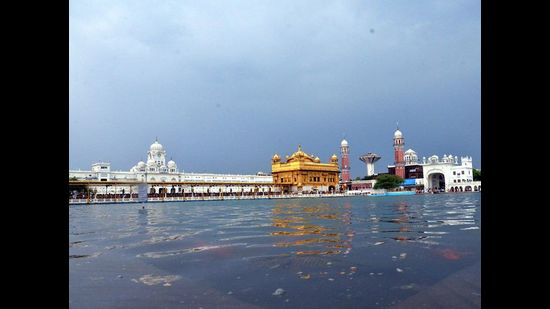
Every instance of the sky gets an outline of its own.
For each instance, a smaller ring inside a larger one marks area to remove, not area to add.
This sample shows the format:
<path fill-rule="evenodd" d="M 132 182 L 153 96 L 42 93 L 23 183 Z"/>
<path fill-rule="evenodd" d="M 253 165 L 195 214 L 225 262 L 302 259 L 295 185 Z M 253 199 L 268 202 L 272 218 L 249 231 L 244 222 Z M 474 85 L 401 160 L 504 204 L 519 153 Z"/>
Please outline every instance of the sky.
<path fill-rule="evenodd" d="M 387 164 L 393 164 L 393 136 L 397 121 L 405 139 L 405 150 L 412 148 L 420 156 L 442 155 L 473 156 L 473 166 L 481 169 L 481 29 L 479 0 L 289 1 L 169 1 L 71 0 L 69 4 L 69 169 L 90 169 L 92 162 L 110 161 L 112 170 L 128 170 L 140 160 L 146 161 L 148 148 L 157 138 L 181 171 L 247 174 L 271 171 L 271 158 L 276 152 L 282 157 L 292 154 L 300 144 L 305 152 L 318 156 L 326 163 L 332 154 L 339 154 L 340 141 L 344 138 L 349 142 L 351 176 L 366 176 L 366 166 L 357 158 L 368 152 L 374 152 L 383 157 L 375 164 L 375 172 L 387 172 Z"/>

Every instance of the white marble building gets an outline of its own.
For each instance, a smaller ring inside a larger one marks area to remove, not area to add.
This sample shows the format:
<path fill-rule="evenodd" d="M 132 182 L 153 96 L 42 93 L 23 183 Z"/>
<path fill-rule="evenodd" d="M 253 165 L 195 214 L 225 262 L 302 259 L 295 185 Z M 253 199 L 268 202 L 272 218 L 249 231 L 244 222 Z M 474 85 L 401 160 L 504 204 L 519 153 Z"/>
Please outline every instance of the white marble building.
<path fill-rule="evenodd" d="M 439 191 L 442 189 L 448 192 L 459 191 L 481 191 L 481 181 L 473 181 L 473 176 L 472 157 L 465 156 L 460 158 L 460 163 L 457 156 L 448 155 L 444 154 L 441 160 L 437 155 L 433 155 L 427 159 L 424 156 L 422 165 L 423 171 L 423 181 L 425 190 L 434 190 Z"/>
<path fill-rule="evenodd" d="M 110 163 L 104 162 L 93 163 L 91 170 L 69 170 L 69 179 L 111 183 L 122 182 L 149 182 L 150 193 L 158 193 L 162 188 L 169 193 L 212 193 L 263 192 L 279 192 L 273 185 L 273 177 L 262 173 L 258 175 L 219 174 L 207 173 L 188 173 L 180 172 L 176 163 L 172 160 L 166 161 L 166 150 L 157 140 L 151 145 L 147 155 L 147 163 L 140 161 L 128 171 L 112 171 Z M 129 185 L 96 185 L 98 193 L 112 193 L 133 192 Z"/>

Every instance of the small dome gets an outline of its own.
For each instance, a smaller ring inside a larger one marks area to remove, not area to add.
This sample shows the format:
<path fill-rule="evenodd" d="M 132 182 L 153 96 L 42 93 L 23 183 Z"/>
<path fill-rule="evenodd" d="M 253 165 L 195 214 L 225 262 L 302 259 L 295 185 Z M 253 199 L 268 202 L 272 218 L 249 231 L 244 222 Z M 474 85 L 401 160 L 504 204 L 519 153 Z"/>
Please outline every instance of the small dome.
<path fill-rule="evenodd" d="M 277 154 L 275 154 L 272 158 L 273 161 L 279 161 L 280 159 L 279 155 Z"/>
<path fill-rule="evenodd" d="M 139 168 L 145 167 L 145 162 L 141 161 L 139 161 L 136 166 Z"/>
<path fill-rule="evenodd" d="M 394 133 L 394 138 L 402 138 L 402 133 L 398 128 Z"/>
<path fill-rule="evenodd" d="M 319 157 L 315 157 L 314 162 L 316 163 L 320 163 L 320 158 Z"/>
<path fill-rule="evenodd" d="M 341 142 L 341 146 L 348 146 L 348 144 L 347 140 L 343 139 Z"/>
<path fill-rule="evenodd" d="M 162 144 L 158 143 L 158 141 L 156 141 L 150 146 L 150 150 L 153 151 L 162 151 L 163 149 L 163 148 Z"/>
<path fill-rule="evenodd" d="M 301 149 L 299 150 L 292 155 L 295 156 L 301 157 L 305 156 L 305 154 Z"/>
<path fill-rule="evenodd" d="M 338 156 L 337 158 L 336 154 L 333 154 L 331 158 L 331 162 L 332 160 L 333 162 L 338 161 Z"/>
<path fill-rule="evenodd" d="M 167 167 L 170 168 L 176 168 L 176 163 L 172 160 L 171 160 L 167 163 Z"/>
<path fill-rule="evenodd" d="M 413 150 L 411 149 L 407 149 L 409 150 L 405 151 L 405 154 L 415 154 L 417 153 Z"/>

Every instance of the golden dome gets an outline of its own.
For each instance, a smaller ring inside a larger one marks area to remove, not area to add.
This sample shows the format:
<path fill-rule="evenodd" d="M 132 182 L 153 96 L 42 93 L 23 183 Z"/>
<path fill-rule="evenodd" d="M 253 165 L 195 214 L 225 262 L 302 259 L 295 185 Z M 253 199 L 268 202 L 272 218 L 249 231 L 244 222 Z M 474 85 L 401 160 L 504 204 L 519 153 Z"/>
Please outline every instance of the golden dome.
<path fill-rule="evenodd" d="M 302 150 L 301 145 L 299 145 L 298 150 L 298 151 L 292 154 L 292 157 L 301 157 L 305 156 L 305 154 Z"/>
<path fill-rule="evenodd" d="M 299 145 L 298 150 L 299 151 L 294 152 L 289 158 L 287 155 L 287 162 L 291 162 L 296 160 L 299 161 L 308 161 L 312 162 L 314 161 L 314 157 L 313 156 L 306 153 L 302 150 L 301 145 Z"/>
<path fill-rule="evenodd" d="M 337 158 L 336 154 L 333 154 L 331 158 L 332 163 L 333 162 L 337 162 L 338 160 L 338 156 Z"/>
<path fill-rule="evenodd" d="M 275 154 L 272 158 L 273 163 L 276 163 L 280 161 L 280 158 L 278 154 Z"/>
<path fill-rule="evenodd" d="M 316 163 L 320 163 L 320 158 L 319 157 L 315 157 L 314 162 Z"/>

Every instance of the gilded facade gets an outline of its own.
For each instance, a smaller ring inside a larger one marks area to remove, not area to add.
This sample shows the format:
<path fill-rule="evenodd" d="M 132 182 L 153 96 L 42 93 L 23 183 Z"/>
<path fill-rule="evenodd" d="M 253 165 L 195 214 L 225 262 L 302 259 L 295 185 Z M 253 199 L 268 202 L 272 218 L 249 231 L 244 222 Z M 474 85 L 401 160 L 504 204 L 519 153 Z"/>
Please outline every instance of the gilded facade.
<path fill-rule="evenodd" d="M 286 162 L 282 163 L 278 154 L 275 154 L 272 159 L 272 170 L 273 182 L 276 186 L 280 187 L 282 191 L 287 193 L 294 192 L 314 193 L 317 192 L 333 192 L 338 189 L 339 175 L 338 157 L 334 154 L 330 159 L 330 163 L 322 163 L 318 157 L 305 153 L 299 145 L 299 150 L 290 156 L 286 156 Z"/>

